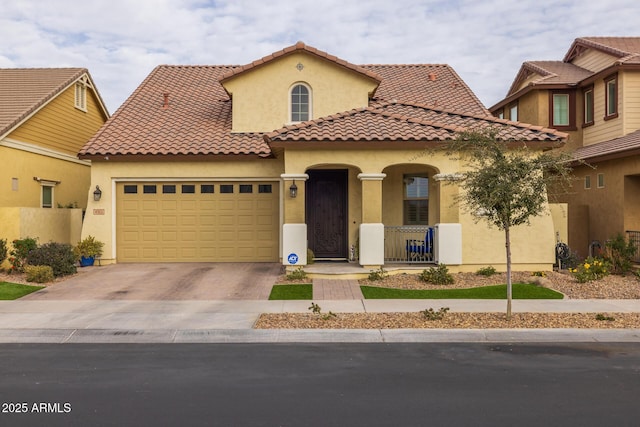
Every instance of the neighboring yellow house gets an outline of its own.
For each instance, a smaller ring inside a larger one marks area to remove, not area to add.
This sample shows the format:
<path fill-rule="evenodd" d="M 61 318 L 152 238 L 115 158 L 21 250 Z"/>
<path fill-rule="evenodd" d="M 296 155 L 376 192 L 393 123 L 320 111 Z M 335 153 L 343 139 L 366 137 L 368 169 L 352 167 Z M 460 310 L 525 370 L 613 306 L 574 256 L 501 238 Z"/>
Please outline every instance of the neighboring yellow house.
<path fill-rule="evenodd" d="M 105 125 L 80 151 L 80 159 L 92 160 L 92 185 L 103 189 L 101 201 L 90 199 L 82 233 L 106 242 L 103 262 L 246 261 L 281 262 L 288 266 L 307 265 L 307 247 L 314 252 L 316 260 L 356 261 L 366 268 L 398 263 L 443 263 L 458 271 L 490 265 L 505 269 L 504 234 L 481 223 L 453 203 L 458 185 L 447 185 L 461 169 L 461 165 L 444 154 L 434 154 L 428 149 L 454 138 L 460 129 L 494 127 L 504 139 L 523 141 L 535 149 L 546 149 L 564 144 L 566 134 L 548 129 L 494 119 L 458 75 L 447 65 L 409 64 L 385 65 L 354 65 L 300 42 L 245 66 L 158 66 Z M 533 219 L 530 226 L 519 227 L 513 234 L 515 269 L 550 269 L 554 262 L 555 226 L 550 214 Z"/>
<path fill-rule="evenodd" d="M 618 233 L 625 233 L 640 246 L 640 166 L 637 159 L 640 152 L 640 37 L 584 37 L 575 39 L 562 61 L 528 61 L 523 64 L 505 98 L 489 109 L 498 117 L 513 118 L 569 133 L 568 143 L 563 147 L 588 165 L 577 165 L 574 170 L 577 180 L 568 193 L 559 192 L 557 200 L 568 203 L 568 245 L 582 257 L 595 254 L 600 246 Z"/>
<path fill-rule="evenodd" d="M 37 237 L 42 244 L 51 241 L 74 244 L 79 240 L 82 226 L 82 211 L 86 208 L 91 174 L 89 160 L 79 160 L 77 154 L 80 149 L 108 119 L 109 115 L 87 70 L 82 68 L 53 68 L 49 69 L 0 69 L 0 237 L 9 240 L 27 237 Z"/>

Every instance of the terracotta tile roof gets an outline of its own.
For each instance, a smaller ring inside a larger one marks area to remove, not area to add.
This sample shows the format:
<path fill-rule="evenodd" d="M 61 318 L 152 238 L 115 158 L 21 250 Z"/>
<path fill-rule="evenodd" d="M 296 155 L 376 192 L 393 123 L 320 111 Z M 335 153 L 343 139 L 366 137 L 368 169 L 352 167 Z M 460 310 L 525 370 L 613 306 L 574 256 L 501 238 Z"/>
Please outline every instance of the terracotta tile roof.
<path fill-rule="evenodd" d="M 257 66 L 298 49 L 319 55 L 380 81 L 373 103 L 384 101 L 397 101 L 427 105 L 489 118 L 489 113 L 460 77 L 448 65 L 367 65 L 357 66 L 338 59 L 303 44 L 297 44 L 247 66 L 159 66 L 150 74 L 103 127 L 80 151 L 80 158 L 99 158 L 108 156 L 155 155 L 256 155 L 262 157 L 271 156 L 271 149 L 259 133 L 231 133 L 231 101 L 220 81 Z M 367 123 L 367 128 L 382 126 L 379 114 L 366 114 L 357 118 L 376 121 Z M 445 136 L 442 131 L 431 130 L 418 138 Z M 423 129 L 423 125 L 408 123 L 404 125 L 414 129 Z M 168 107 L 163 109 L 164 93 L 168 94 Z"/>
<path fill-rule="evenodd" d="M 31 69 L 0 69 L 0 138 L 4 136 L 11 131 L 22 121 L 52 99 L 85 73 L 89 73 L 85 68 L 35 68 Z"/>
<path fill-rule="evenodd" d="M 362 67 L 370 70 L 381 76 L 382 80 L 375 94 L 374 101 L 399 101 L 433 106 L 438 108 L 449 109 L 480 115 L 491 115 L 472 91 L 450 66 L 442 64 L 404 64 L 402 65 L 363 65 Z"/>
<path fill-rule="evenodd" d="M 300 41 L 293 45 L 288 47 L 280 51 L 275 52 L 251 63 L 243 66 L 236 67 L 221 77 L 221 83 L 237 75 L 264 65 L 278 58 L 298 52 L 305 52 L 332 62 L 343 67 L 359 73 L 379 82 L 380 78 L 377 74 L 361 67 L 350 63 L 337 57 L 307 45 Z"/>
<path fill-rule="evenodd" d="M 583 37 L 576 38 L 564 58 L 564 62 L 568 62 L 585 50 L 590 48 L 598 50 L 620 58 L 618 62 L 625 63 L 640 63 L 640 37 Z"/>
<path fill-rule="evenodd" d="M 450 140 L 456 138 L 456 133 L 466 130 L 492 128 L 497 129 L 499 138 L 506 140 L 540 142 L 563 143 L 568 134 L 551 129 L 514 122 L 483 115 L 472 115 L 413 104 L 389 102 L 330 116 L 307 122 L 285 127 L 265 135 L 265 140 L 273 146 L 286 146 L 290 143 L 297 143 L 301 142 L 314 143 L 374 141 L 390 143 L 390 147 L 399 141 L 411 141 L 418 142 Z"/>
<path fill-rule="evenodd" d="M 82 159 L 97 156 L 138 155 L 209 155 L 218 154 L 241 155 L 252 154 L 264 157 L 270 156 L 270 149 L 264 142 L 260 134 L 231 134 L 231 103 L 227 94 L 219 82 L 220 77 L 231 70 L 233 66 L 165 66 L 157 66 L 152 72 L 92 139 L 79 151 Z M 168 95 L 167 99 L 168 105 L 164 109 L 164 94 Z"/>
<path fill-rule="evenodd" d="M 571 155 L 577 160 L 591 161 L 628 156 L 632 152 L 640 152 L 640 129 L 622 137 L 594 144 L 578 148 Z"/>
<path fill-rule="evenodd" d="M 510 95 L 518 91 L 518 88 L 523 80 L 536 73 L 541 76 L 529 83 L 529 86 L 552 85 L 568 85 L 572 86 L 589 77 L 595 73 L 577 66 L 573 64 L 560 61 L 526 61 L 523 64 L 508 93 Z"/>

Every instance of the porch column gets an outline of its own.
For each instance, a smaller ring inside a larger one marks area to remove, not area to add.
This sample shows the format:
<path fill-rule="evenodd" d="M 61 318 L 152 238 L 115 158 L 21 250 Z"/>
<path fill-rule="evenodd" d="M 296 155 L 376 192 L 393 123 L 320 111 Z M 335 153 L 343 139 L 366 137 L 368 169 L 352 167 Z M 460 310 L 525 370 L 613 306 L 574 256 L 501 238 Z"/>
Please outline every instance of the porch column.
<path fill-rule="evenodd" d="M 357 175 L 362 183 L 362 221 L 359 232 L 359 261 L 360 265 L 371 268 L 377 268 L 384 265 L 384 225 L 382 222 L 382 182 L 387 175 L 383 173 L 362 173 Z"/>
<path fill-rule="evenodd" d="M 307 264 L 307 227 L 305 221 L 305 183 L 308 178 L 308 174 L 280 174 L 283 181 L 283 192 L 282 196 L 283 202 L 283 230 L 282 232 L 283 246 L 282 259 L 283 265 L 299 266 L 303 266 Z M 295 198 L 292 192 L 292 187 L 295 187 Z"/>

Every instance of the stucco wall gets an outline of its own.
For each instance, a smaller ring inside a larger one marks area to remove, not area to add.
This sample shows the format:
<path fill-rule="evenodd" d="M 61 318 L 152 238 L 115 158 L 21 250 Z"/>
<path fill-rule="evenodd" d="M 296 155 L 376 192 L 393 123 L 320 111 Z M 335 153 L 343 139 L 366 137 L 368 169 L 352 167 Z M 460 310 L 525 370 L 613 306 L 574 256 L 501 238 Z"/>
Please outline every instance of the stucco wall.
<path fill-rule="evenodd" d="M 290 122 L 289 109 L 289 97 L 291 87 L 298 82 L 307 84 L 311 88 L 312 118 L 317 118 L 356 108 L 368 107 L 368 96 L 376 87 L 375 82 L 367 77 L 307 53 L 294 53 L 253 70 L 240 74 L 224 83 L 224 87 L 233 95 L 233 132 L 269 132 L 282 127 Z M 302 69 L 298 70 L 298 64 L 302 64 Z"/>
<path fill-rule="evenodd" d="M 75 244 L 80 240 L 82 225 L 82 209 L 52 209 L 30 208 L 0 208 L 0 238 L 6 238 L 9 242 L 13 240 L 28 237 L 37 238 L 40 244 L 51 242 Z"/>
<path fill-rule="evenodd" d="M 573 172 L 576 178 L 573 187 L 566 193 L 562 199 L 578 209 L 589 209 L 584 215 L 588 218 L 587 226 L 581 221 L 570 221 L 569 244 L 582 254 L 586 254 L 585 244 L 595 240 L 603 242 L 619 233 L 623 233 L 627 230 L 637 230 L 640 225 L 640 203 L 638 199 L 637 192 L 640 187 L 638 180 L 638 171 L 640 171 L 640 160 L 636 156 L 627 159 L 602 162 L 595 164 L 596 168 L 585 166 L 575 168 Z M 585 189 L 584 183 L 585 176 L 591 176 L 591 189 Z M 598 188 L 598 174 L 604 174 L 604 188 Z M 570 237 L 586 234 L 585 238 L 578 241 Z"/>

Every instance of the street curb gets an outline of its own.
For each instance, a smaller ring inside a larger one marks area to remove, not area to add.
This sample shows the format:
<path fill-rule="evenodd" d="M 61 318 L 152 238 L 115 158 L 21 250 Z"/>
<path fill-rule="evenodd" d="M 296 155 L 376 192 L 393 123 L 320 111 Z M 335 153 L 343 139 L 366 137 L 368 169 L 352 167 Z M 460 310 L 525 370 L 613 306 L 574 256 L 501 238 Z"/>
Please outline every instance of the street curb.
<path fill-rule="evenodd" d="M 0 343 L 47 343 L 66 344 L 89 343 L 137 343 L 141 344 L 156 343 L 178 344 L 185 343 L 367 343 L 513 343 L 574 342 L 640 342 L 640 329 L 445 329 L 354 329 L 350 330 L 320 329 L 311 330 L 289 329 L 229 329 L 189 330 L 157 329 L 142 330 L 120 329 L 0 329 Z"/>

